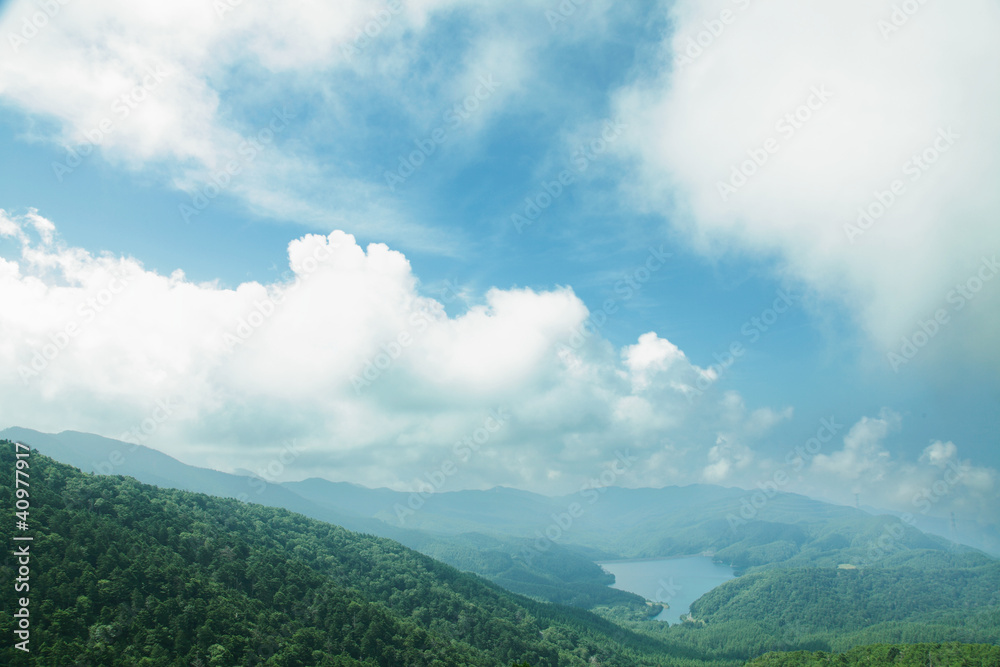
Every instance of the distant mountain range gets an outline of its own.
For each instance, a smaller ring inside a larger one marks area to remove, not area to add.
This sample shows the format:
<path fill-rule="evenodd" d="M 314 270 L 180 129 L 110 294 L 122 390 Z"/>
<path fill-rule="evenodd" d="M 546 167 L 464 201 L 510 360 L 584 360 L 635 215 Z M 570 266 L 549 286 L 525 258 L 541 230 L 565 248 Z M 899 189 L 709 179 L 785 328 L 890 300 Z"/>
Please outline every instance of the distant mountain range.
<path fill-rule="evenodd" d="M 584 495 L 550 498 L 506 488 L 432 496 L 399 526 L 387 522 L 397 510 L 382 503 L 409 502 L 410 495 L 314 480 L 284 485 L 187 466 L 153 450 L 77 432 L 48 435 L 11 429 L 0 435 L 33 445 L 30 457 L 33 619 L 32 638 L 54 665 L 80 661 L 111 666 L 138 664 L 243 664 L 342 667 L 412 665 L 507 665 L 525 660 L 533 667 L 651 666 L 736 667 L 769 651 L 848 651 L 862 645 L 961 642 L 967 645 L 931 649 L 954 653 L 957 661 L 934 664 L 985 664 L 960 660 L 992 654 L 989 646 L 1000 643 L 1000 563 L 984 553 L 924 534 L 890 516 L 877 516 L 788 494 L 776 494 L 752 516 L 733 515 L 747 492 L 708 486 L 604 490 L 592 504 Z M 674 626 L 646 620 L 660 609 L 635 595 L 609 588 L 610 578 L 591 557 L 687 554 L 706 551 L 743 573 L 693 602 L 689 619 Z M 12 506 L 15 447 L 0 440 L 0 501 Z M 759 664 L 814 664 L 810 655 L 786 655 Z M 0 558 L 0 575 L 12 578 L 19 565 L 10 551 Z M 872 664 L 890 664 L 906 647 L 887 647 Z M 0 648 L 0 663 L 16 665 L 22 657 L 9 646 Z M 10 637 L 17 619 L 0 609 L 0 629 Z M 100 474 L 85 474 L 54 459 L 69 458 Z M 393 533 L 433 559 L 374 533 Z M 496 585 L 446 566 L 440 560 L 491 579 Z M 330 522 L 367 527 L 350 532 Z M 554 600 L 595 612 L 539 602 Z M 214 496 L 189 491 L 211 487 Z M 131 478 L 157 479 L 156 487 Z"/>
<path fill-rule="evenodd" d="M 0 575 L 8 582 L 19 576 L 31 586 L 21 588 L 24 601 L 0 607 L 0 632 L 12 639 L 0 644 L 0 665 L 96 665 L 118 667 L 173 665 L 291 667 L 499 667 L 527 661 L 532 667 L 645 666 L 736 667 L 735 661 L 706 656 L 692 646 L 685 652 L 700 659 L 678 660 L 663 642 L 644 637 L 585 611 L 535 602 L 413 551 L 393 541 L 353 532 L 280 509 L 144 484 L 124 476 L 86 475 L 43 454 L 40 447 L 21 460 L 30 472 L 31 500 L 24 536 L 32 539 L 0 554 Z M 15 445 L 0 439 L 0 503 L 14 506 Z"/>
<path fill-rule="evenodd" d="M 868 526 L 863 532 L 904 529 L 908 537 L 897 545 L 949 549 L 949 542 L 936 539 L 917 540 L 911 526 L 886 528 L 887 517 L 895 513 L 833 505 L 795 494 L 779 493 L 768 499 L 762 493 L 710 485 L 632 489 L 609 487 L 561 497 L 550 497 L 500 486 L 487 491 L 458 491 L 422 495 L 314 478 L 298 482 L 272 483 L 255 476 L 231 474 L 188 465 L 148 447 L 74 431 L 51 434 L 15 427 L 0 431 L 0 437 L 24 441 L 58 460 L 89 472 L 128 475 L 146 483 L 240 499 L 269 506 L 284 507 L 325 521 L 407 542 L 413 538 L 409 531 L 453 535 L 470 532 L 529 539 L 541 547 L 552 544 L 581 548 L 598 557 L 642 557 L 718 551 L 730 545 L 741 532 L 760 532 L 759 524 L 810 524 L 839 521 Z M 1000 540 L 963 534 L 965 544 L 1000 556 Z M 920 517 L 922 529 L 935 527 L 926 517 Z M 939 522 L 940 534 L 950 532 L 946 521 Z M 580 516 L 568 516 L 573 508 Z"/>

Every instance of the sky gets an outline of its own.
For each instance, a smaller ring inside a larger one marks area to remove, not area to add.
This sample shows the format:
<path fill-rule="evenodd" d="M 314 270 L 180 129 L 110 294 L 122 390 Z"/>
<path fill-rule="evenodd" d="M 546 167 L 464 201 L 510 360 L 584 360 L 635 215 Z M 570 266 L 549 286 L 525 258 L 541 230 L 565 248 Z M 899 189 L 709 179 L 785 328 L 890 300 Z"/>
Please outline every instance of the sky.
<path fill-rule="evenodd" d="M 116 0 L 7 0 L 0 16 L 0 426 L 91 432 L 152 446 L 191 464 L 288 480 L 315 476 L 404 490 L 516 487 L 555 495 L 579 490 L 625 452 L 642 462 L 616 482 L 630 487 L 702 483 L 800 492 L 829 501 L 946 517 L 996 531 L 1000 464 L 1000 276 L 1000 78 L 1000 6 L 988 0 L 931 3 L 852 0 L 821 6 L 789 0 L 684 0 L 619 4 L 601 0 L 289 2 L 179 0 L 154 7 Z"/>

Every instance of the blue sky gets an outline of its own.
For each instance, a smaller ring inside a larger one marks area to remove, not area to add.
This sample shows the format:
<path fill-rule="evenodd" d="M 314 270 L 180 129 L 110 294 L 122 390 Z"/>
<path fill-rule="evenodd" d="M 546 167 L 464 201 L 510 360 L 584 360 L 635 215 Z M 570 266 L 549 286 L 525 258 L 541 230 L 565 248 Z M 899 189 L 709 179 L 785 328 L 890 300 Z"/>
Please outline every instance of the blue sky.
<path fill-rule="evenodd" d="M 934 508 L 977 516 L 997 498 L 999 387 L 995 344 L 1000 281 L 988 282 L 958 309 L 952 287 L 991 274 L 989 259 L 1000 246 L 995 195 L 998 84 L 973 82 L 970 70 L 1000 62 L 998 49 L 969 37 L 998 24 L 997 8 L 984 0 L 953 7 L 924 7 L 896 32 L 884 32 L 892 3 L 846 2 L 826 23 L 789 0 L 768 9 L 746 1 L 639 3 L 626 9 L 606 2 L 486 5 L 447 0 L 337 8 L 236 6 L 220 15 L 192 1 L 152 15 L 105 0 L 85 18 L 68 2 L 33 32 L 34 4 L 17 0 L 0 13 L 5 63 L 0 70 L 0 256 L 7 260 L 11 314 L 5 324 L 9 368 L 21 368 L 73 312 L 74 296 L 98 292 L 115 264 L 137 283 L 37 377 L 12 376 L 3 392 L 20 401 L 3 422 L 51 431 L 72 428 L 115 436 L 143 420 L 156 396 L 177 393 L 195 404 L 148 435 L 149 443 L 188 461 L 234 470 L 239 459 L 267 462 L 274 440 L 304 440 L 309 454 L 291 479 L 318 469 L 328 476 L 405 488 L 498 401 L 521 405 L 522 422 L 495 452 L 454 481 L 455 488 L 506 485 L 563 491 L 631 441 L 645 453 L 647 474 L 630 485 L 705 482 L 752 487 L 831 415 L 845 424 L 835 449 L 825 450 L 796 488 L 845 503 L 859 490 L 875 505 L 905 510 L 950 461 L 968 465 L 967 481 Z M 313 243 L 333 244 L 336 229 L 389 250 L 326 264 L 235 355 L 219 350 L 221 333 L 261 296 L 287 291 L 290 262 Z M 428 334 L 362 393 L 344 389 L 426 300 L 444 308 Z M 912 360 L 894 369 L 889 355 L 943 309 L 946 318 Z M 616 310 L 586 343 L 565 352 L 566 336 L 611 299 Z M 885 215 L 853 241 L 846 226 L 897 182 Z M 783 294 L 794 302 L 765 331 L 755 323 Z M 934 155 L 916 179 L 900 169 L 912 155 Z M 947 40 L 950 55 L 927 68 L 930 40 Z M 180 322 L 189 326 L 166 342 L 151 331 Z M 733 342 L 746 351 L 732 366 L 719 368 Z M 651 249 L 671 256 L 644 278 Z M 781 119 L 799 113 L 793 135 L 781 134 Z M 240 415 L 269 420 L 251 431 Z M 531 200 L 545 208 L 526 226 Z M 737 185 L 731 198 L 718 196 L 722 182 Z M 691 399 L 699 376 L 712 388 Z M 861 45 L 849 55 L 839 48 L 849 38 Z M 279 406 L 303 405 L 292 419 Z"/>

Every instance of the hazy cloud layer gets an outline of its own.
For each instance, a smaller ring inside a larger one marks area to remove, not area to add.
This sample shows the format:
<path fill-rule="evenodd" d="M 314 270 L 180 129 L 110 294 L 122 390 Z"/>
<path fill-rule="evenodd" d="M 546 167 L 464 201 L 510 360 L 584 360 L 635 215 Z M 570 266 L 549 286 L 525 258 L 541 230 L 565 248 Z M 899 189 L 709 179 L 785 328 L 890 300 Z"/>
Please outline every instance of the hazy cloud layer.
<path fill-rule="evenodd" d="M 637 163 L 638 184 L 628 184 L 628 193 L 648 209 L 665 213 L 704 253 L 777 257 L 779 271 L 810 286 L 820 297 L 846 303 L 883 357 L 905 348 L 904 338 L 922 348 L 922 325 L 944 310 L 949 344 L 932 346 L 940 357 L 1000 365 L 996 346 L 985 333 L 1000 326 L 1000 283 L 996 255 L 1000 250 L 1000 164 L 995 158 L 1000 152 L 1000 79 L 991 75 L 1000 64 L 1000 7 L 988 0 L 963 0 L 951 3 L 897 3 L 850 0 L 821 8 L 792 0 L 769 2 L 679 0 L 669 8 L 675 28 L 661 44 L 659 73 L 637 70 L 635 82 L 618 92 L 618 109 L 632 129 L 622 144 Z M 931 323 L 923 331 L 945 338 Z"/>

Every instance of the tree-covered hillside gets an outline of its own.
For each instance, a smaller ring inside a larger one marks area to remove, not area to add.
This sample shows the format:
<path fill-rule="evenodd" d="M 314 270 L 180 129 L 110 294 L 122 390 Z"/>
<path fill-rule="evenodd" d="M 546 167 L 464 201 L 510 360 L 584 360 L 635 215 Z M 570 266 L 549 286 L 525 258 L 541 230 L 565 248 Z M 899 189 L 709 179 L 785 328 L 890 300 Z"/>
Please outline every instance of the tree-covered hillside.
<path fill-rule="evenodd" d="M 854 631 L 882 623 L 912 621 L 931 623 L 957 613 L 966 619 L 965 629 L 976 627 L 971 621 L 988 610 L 994 613 L 1000 609 L 1000 562 L 976 567 L 932 571 L 910 568 L 772 570 L 743 576 L 714 589 L 693 604 L 691 610 L 692 617 L 712 623 L 756 619 L 776 629 L 793 626 L 804 632 L 820 630 Z M 1000 626 L 994 626 L 978 639 L 984 641 L 1000 641 Z"/>
<path fill-rule="evenodd" d="M 702 485 L 648 489 L 607 488 L 555 499 L 510 488 L 437 493 L 417 498 L 410 494 L 318 479 L 284 484 L 192 467 L 154 450 L 90 434 L 70 432 L 48 435 L 25 429 L 7 429 L 61 461 L 102 471 L 126 474 L 154 485 L 238 498 L 288 510 L 363 533 L 389 538 L 458 568 L 481 575 L 511 591 L 540 600 L 598 610 L 617 620 L 640 620 L 656 610 L 637 596 L 608 587 L 609 577 L 593 560 L 669 556 L 710 552 L 741 574 L 773 569 L 832 568 L 849 563 L 865 569 L 908 567 L 926 571 L 963 569 L 996 562 L 985 554 L 924 533 L 896 517 L 871 515 L 853 508 L 832 505 L 786 492 L 748 506 L 747 491 Z M 575 501 L 585 509 L 568 530 L 554 529 L 553 519 Z"/>
<path fill-rule="evenodd" d="M 582 550 L 553 545 L 530 561 L 519 556 L 533 543 L 533 539 L 490 536 L 477 532 L 448 536 L 385 523 L 372 517 L 406 498 L 406 494 L 316 479 L 282 485 L 257 476 L 236 475 L 188 465 L 154 449 L 90 434 L 68 431 L 53 435 L 16 427 L 0 432 L 0 437 L 26 443 L 55 460 L 93 473 L 126 475 L 155 486 L 237 498 L 265 506 L 279 507 L 355 531 L 386 537 L 463 570 L 479 574 L 509 590 L 541 600 L 580 607 L 614 606 L 636 618 L 650 614 L 641 597 L 609 587 L 609 576 Z M 509 493 L 492 504 L 509 513 Z M 535 496 L 521 492 L 524 500 Z"/>
<path fill-rule="evenodd" d="M 1000 647 L 988 645 L 918 643 L 909 645 L 893 645 L 879 644 L 861 647 L 839 654 L 832 654 L 824 652 L 807 652 L 769 653 L 748 663 L 747 667 L 947 667 L 1000 667 Z"/>
<path fill-rule="evenodd" d="M 715 588 L 693 604 L 689 621 L 666 629 L 646 625 L 642 631 L 687 646 L 695 646 L 712 655 L 734 659 L 751 659 L 769 651 L 846 651 L 865 644 L 937 642 L 1000 643 L 1000 563 L 981 566 L 940 570 L 901 567 L 849 570 L 828 568 L 769 570 L 740 577 Z"/>
<path fill-rule="evenodd" d="M 282 510 L 141 484 L 130 478 L 87 475 L 35 453 L 30 456 L 32 557 L 31 562 L 32 664 L 116 666 L 148 665 L 393 666 L 504 665 L 527 660 L 532 666 L 699 664 L 697 652 L 672 649 L 661 641 L 631 633 L 586 612 L 536 603 L 392 542 L 355 533 Z M 0 442 L 0 504 L 13 507 L 13 445 Z M 24 655 L 7 642 L 0 648 L 2 664 L 25 664 Z M 12 638 L 13 620 L 6 595 L 0 618 L 0 634 Z M 4 581 L 10 581 L 17 563 L 8 549 L 1 567 Z"/>
<path fill-rule="evenodd" d="M 388 540 L 354 532 L 281 509 L 142 484 L 131 478 L 87 475 L 35 452 L 30 456 L 32 665 L 147 665 L 386 666 L 508 665 L 526 662 L 535 667 L 681 665 L 692 667 L 734 667 L 770 651 L 847 651 L 865 643 L 1000 642 L 1000 566 L 975 554 L 952 554 L 938 550 L 913 550 L 885 558 L 878 567 L 851 570 L 834 568 L 770 569 L 745 575 L 714 590 L 694 603 L 694 621 L 669 627 L 617 606 L 602 618 L 583 610 L 535 602 Z M 484 536 L 465 536 L 451 558 L 468 560 L 470 539 L 482 547 L 480 568 L 507 573 L 516 585 L 559 587 L 559 578 L 534 580 L 509 552 L 511 542 Z M 13 445 L 0 441 L 0 504 L 13 507 Z M 0 633 L 12 637 L 11 597 L 7 595 L 0 615 Z M 9 643 L 0 648 L 1 664 L 29 664 Z M 554 549 L 545 553 L 547 571 L 558 572 L 561 563 L 576 563 Z M 0 575 L 9 582 L 18 563 L 9 549 L 0 561 Z M 563 567 L 565 582 L 581 582 L 589 571 Z"/>

